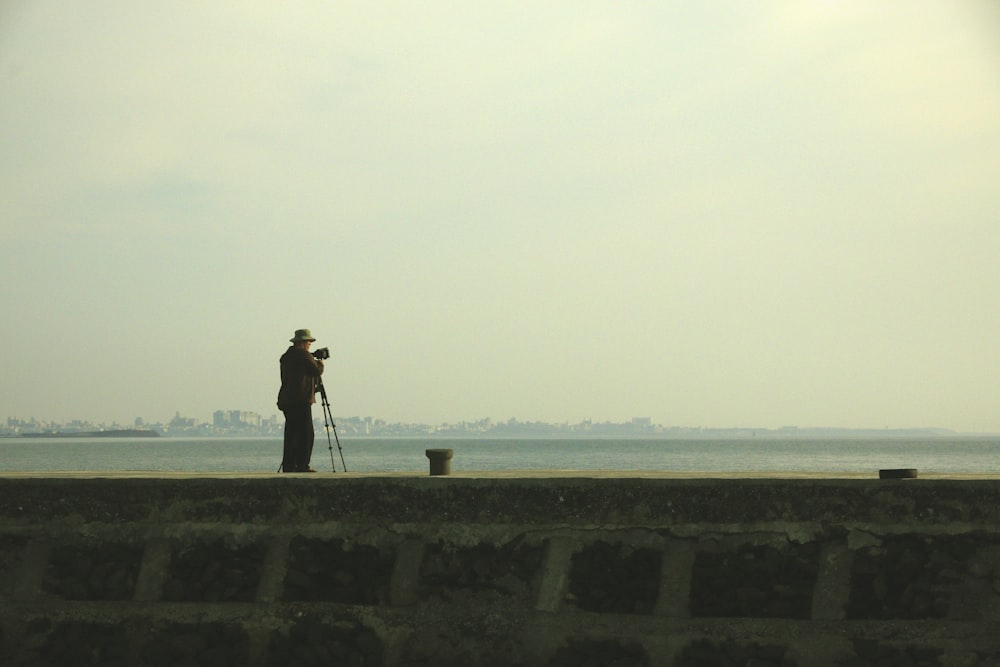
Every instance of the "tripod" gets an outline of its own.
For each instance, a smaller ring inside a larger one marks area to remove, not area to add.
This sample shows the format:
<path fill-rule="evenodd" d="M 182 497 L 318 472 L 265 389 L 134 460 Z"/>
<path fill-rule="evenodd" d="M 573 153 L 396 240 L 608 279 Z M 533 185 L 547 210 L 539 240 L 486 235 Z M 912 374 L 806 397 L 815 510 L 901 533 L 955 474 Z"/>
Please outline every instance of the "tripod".
<path fill-rule="evenodd" d="M 336 426 L 333 419 L 326 391 L 321 378 L 317 381 L 317 388 L 321 395 L 321 402 L 324 418 L 324 425 L 326 432 L 328 443 L 328 447 L 331 459 L 332 472 L 336 472 L 336 470 L 330 434 L 332 429 L 342 463 L 343 471 L 347 472 L 342 449 L 336 431 Z"/>

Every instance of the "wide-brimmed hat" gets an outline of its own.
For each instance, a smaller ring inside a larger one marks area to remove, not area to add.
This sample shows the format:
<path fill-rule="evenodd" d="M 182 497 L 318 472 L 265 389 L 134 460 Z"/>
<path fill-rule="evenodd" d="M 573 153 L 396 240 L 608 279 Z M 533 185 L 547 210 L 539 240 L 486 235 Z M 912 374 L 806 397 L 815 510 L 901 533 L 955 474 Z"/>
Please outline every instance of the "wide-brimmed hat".
<path fill-rule="evenodd" d="M 313 341 L 317 340 L 311 335 L 310 329 L 299 329 L 295 331 L 294 336 L 290 341 L 294 343 L 306 341 Z"/>

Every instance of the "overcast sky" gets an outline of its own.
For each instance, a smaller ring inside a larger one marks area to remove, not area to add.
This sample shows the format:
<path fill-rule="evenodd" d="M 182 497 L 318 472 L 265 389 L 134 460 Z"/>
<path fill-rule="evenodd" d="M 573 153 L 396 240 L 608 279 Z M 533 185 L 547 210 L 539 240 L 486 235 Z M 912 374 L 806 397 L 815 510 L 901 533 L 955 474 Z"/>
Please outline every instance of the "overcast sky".
<path fill-rule="evenodd" d="M 279 358 L 295 328 L 308 327 L 331 352 L 326 378 L 334 414 L 431 423 L 464 420 L 624 421 L 640 415 L 675 426 L 934 426 L 1000 433 L 1000 12 L 990 0 L 694 2 L 202 2 L 6 0 L 0 14 L 0 417 L 164 422 L 179 413 L 207 421 L 216 408 L 275 414 Z"/>

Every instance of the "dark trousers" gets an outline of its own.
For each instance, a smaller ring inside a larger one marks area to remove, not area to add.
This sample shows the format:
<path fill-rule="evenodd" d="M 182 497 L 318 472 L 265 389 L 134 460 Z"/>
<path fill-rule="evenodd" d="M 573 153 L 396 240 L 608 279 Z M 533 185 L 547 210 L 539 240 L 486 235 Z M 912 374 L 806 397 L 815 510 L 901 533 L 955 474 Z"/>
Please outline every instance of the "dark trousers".
<path fill-rule="evenodd" d="M 287 406 L 281 410 L 285 415 L 284 445 L 282 468 L 283 472 L 301 472 L 308 469 L 311 457 L 314 440 L 314 428 L 311 413 L 311 404 Z"/>

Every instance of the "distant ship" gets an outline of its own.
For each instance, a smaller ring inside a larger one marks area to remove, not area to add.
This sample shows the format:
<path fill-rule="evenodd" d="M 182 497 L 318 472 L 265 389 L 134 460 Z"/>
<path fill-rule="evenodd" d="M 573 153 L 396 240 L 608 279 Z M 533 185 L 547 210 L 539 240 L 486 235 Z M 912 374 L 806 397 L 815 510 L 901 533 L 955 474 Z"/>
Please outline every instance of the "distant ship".
<path fill-rule="evenodd" d="M 88 431 L 60 431 L 29 433 L 23 433 L 20 437 L 39 438 L 85 437 L 89 438 L 116 437 L 134 438 L 153 437 L 159 437 L 159 433 L 155 431 L 144 429 L 116 429 L 114 430 Z"/>

